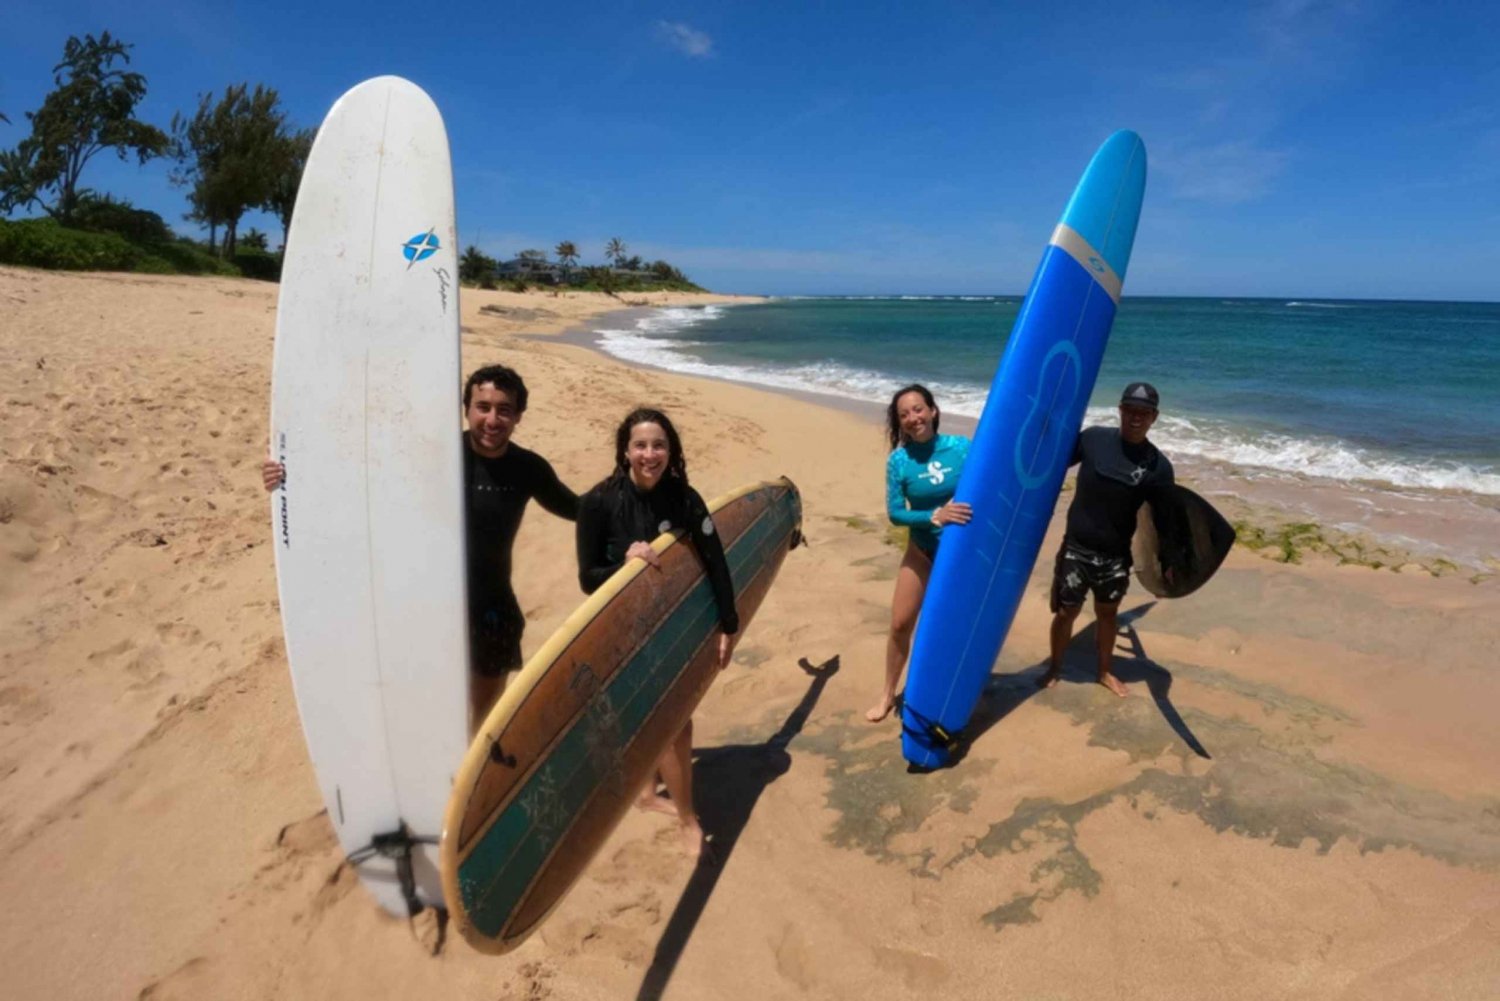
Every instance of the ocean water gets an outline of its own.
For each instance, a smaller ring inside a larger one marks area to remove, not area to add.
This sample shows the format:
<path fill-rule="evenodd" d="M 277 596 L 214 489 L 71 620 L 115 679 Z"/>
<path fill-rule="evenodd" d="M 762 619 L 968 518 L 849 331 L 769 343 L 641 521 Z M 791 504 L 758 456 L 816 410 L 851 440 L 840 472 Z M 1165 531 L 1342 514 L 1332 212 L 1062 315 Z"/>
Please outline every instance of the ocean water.
<path fill-rule="evenodd" d="M 1207 464 L 1246 479 L 1288 483 L 1318 482 L 1379 493 L 1437 493 L 1500 508 L 1500 304 L 1369 301 L 1126 297 L 1121 304 L 1086 423 L 1112 422 L 1119 391 L 1129 381 L 1144 378 L 1160 390 L 1164 409 L 1151 437 L 1179 464 Z M 977 417 L 1022 299 L 1017 296 L 909 297 L 793 298 L 737 306 L 665 309 L 595 333 L 602 350 L 628 360 L 689 373 L 884 404 L 895 387 L 915 380 L 929 385 L 945 413 Z"/>

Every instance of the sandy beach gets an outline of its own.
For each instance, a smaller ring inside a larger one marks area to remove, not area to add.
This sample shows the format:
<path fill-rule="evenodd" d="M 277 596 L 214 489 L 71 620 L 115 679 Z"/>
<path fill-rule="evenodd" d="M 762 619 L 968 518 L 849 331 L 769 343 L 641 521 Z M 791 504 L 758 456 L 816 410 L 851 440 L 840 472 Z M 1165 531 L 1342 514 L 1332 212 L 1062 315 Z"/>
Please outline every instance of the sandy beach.
<path fill-rule="evenodd" d="M 923 776 L 905 771 L 895 721 L 869 726 L 861 716 L 878 689 L 897 552 L 883 510 L 883 430 L 867 414 L 755 389 L 628 366 L 557 335 L 619 308 L 736 300 L 728 296 L 463 291 L 464 369 L 501 361 L 525 374 L 532 402 L 514 440 L 541 453 L 580 492 L 608 473 L 613 425 L 634 404 L 662 406 L 682 430 L 692 481 L 704 496 L 784 473 L 802 488 L 810 547 L 795 551 L 697 718 L 699 811 L 719 846 L 719 864 L 695 867 L 682 856 L 669 818 L 633 811 L 555 915 L 521 949 L 500 958 L 477 954 L 428 911 L 411 923 L 381 913 L 342 861 L 306 755 L 282 645 L 266 496 L 261 489 L 277 287 L 244 280 L 0 270 L 0 900 L 0 996 L 22 998 L 866 999 L 870 998 L 1485 999 L 1500 996 L 1500 684 L 1500 581 L 1346 565 L 1312 552 L 1293 565 L 1238 547 L 1204 592 L 1175 603 L 1128 595 L 1116 668 L 1132 694 L 1122 701 L 1091 682 L 1093 628 L 1075 637 L 1060 687 L 1037 691 L 1048 623 L 1042 559 L 980 710 L 972 750 L 956 767 Z M 517 541 L 516 580 L 532 652 L 579 602 L 570 525 L 533 508 Z"/>

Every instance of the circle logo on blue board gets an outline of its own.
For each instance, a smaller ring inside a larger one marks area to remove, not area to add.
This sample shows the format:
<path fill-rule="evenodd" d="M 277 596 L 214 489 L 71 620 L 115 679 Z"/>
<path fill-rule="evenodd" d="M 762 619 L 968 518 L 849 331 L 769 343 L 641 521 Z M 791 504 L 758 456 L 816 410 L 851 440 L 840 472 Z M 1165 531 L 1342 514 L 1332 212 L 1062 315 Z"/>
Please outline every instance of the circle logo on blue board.
<path fill-rule="evenodd" d="M 430 230 L 425 233 L 419 234 L 414 236 L 404 243 L 402 248 L 404 257 L 408 260 L 409 265 L 425 260 L 437 252 L 441 246 L 440 241 L 435 234 L 435 230 Z"/>
<path fill-rule="evenodd" d="M 1039 364 L 1036 391 L 1031 395 L 1032 408 L 1024 420 L 1016 439 L 1013 458 L 1015 474 L 1023 489 L 1034 490 L 1046 483 L 1061 459 L 1064 439 L 1075 429 L 1065 427 L 1053 418 L 1070 413 L 1082 387 L 1082 358 L 1072 341 L 1055 343 Z"/>

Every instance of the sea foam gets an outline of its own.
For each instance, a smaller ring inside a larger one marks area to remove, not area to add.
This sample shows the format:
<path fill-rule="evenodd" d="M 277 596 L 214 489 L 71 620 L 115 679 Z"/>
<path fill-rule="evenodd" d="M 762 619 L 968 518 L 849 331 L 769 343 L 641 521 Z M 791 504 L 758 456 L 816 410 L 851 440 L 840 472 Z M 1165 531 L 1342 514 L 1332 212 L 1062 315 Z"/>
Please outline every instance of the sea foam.
<path fill-rule="evenodd" d="M 1334 438 L 1299 437 L 1236 425 L 1214 419 L 1167 413 L 1157 422 L 1151 436 L 1171 457 L 1194 457 L 1231 466 L 1241 475 L 1256 478 L 1311 478 L 1367 484 L 1382 488 L 1465 492 L 1500 497 L 1500 467 L 1471 465 L 1454 461 L 1422 461 L 1386 454 Z M 884 406 L 893 388 L 907 380 L 888 371 L 855 367 L 830 359 L 770 366 L 709 362 L 693 349 L 707 346 L 690 338 L 692 328 L 723 316 L 723 307 L 663 308 L 636 320 L 633 328 L 596 330 L 603 351 L 625 360 L 679 372 L 780 389 L 829 395 Z M 988 388 L 965 382 L 927 381 L 945 413 L 977 419 L 982 414 Z M 1114 407 L 1090 407 L 1084 424 L 1111 424 L 1119 420 Z"/>

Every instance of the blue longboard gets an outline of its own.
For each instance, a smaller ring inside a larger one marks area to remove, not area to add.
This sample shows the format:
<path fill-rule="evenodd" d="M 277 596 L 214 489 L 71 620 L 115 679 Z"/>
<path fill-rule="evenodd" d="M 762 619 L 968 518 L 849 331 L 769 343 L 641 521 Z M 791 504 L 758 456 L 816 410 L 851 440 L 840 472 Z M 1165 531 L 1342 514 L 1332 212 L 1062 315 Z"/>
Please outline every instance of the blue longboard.
<path fill-rule="evenodd" d="M 943 765 L 974 708 L 1019 605 L 1057 499 L 1116 312 L 1144 194 L 1146 148 L 1135 132 L 1119 131 L 1104 142 L 1084 172 L 1046 248 L 995 375 L 954 499 L 973 506 L 971 524 L 945 526 L 914 639 L 902 711 L 904 757 L 918 767 Z"/>

